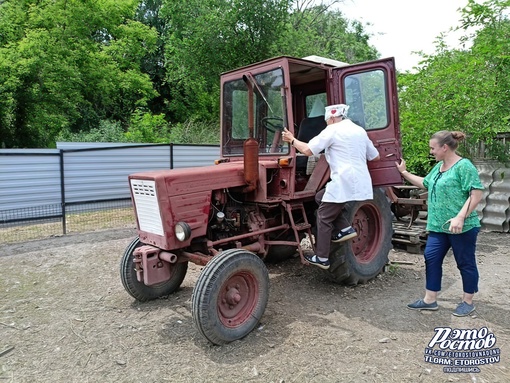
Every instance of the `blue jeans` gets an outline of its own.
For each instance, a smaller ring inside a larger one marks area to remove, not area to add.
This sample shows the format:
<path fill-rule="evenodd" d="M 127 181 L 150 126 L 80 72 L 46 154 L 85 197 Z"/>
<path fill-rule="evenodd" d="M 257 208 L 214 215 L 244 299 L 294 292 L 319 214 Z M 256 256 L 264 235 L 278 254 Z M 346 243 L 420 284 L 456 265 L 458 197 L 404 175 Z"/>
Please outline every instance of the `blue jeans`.
<path fill-rule="evenodd" d="M 476 227 L 461 234 L 450 234 L 434 232 L 429 233 L 424 253 L 426 269 L 426 289 L 437 292 L 441 290 L 442 270 L 443 261 L 449 249 L 452 248 L 457 266 L 461 274 L 464 293 L 473 294 L 478 291 L 478 285 L 479 275 L 475 255 L 477 236 L 480 229 Z"/>

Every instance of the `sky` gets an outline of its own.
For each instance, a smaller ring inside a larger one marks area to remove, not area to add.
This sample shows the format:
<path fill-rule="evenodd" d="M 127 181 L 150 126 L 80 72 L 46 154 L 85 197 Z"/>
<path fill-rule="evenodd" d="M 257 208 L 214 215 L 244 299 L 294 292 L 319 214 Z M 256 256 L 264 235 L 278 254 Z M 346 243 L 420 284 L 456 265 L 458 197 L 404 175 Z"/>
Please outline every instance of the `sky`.
<path fill-rule="evenodd" d="M 380 53 L 382 58 L 395 57 L 396 66 L 399 71 L 412 71 L 413 66 L 417 65 L 420 60 L 420 56 L 412 53 L 414 51 L 423 51 L 429 55 L 435 52 L 435 39 L 443 32 L 447 33 L 450 28 L 460 26 L 461 13 L 457 10 L 467 5 L 468 0 L 346 0 L 337 8 L 344 14 L 346 18 L 358 20 L 363 24 L 370 23 L 365 29 L 374 36 L 369 41 Z M 445 39 L 450 48 L 459 48 L 458 40 L 460 34 L 448 33 L 449 37 Z"/>

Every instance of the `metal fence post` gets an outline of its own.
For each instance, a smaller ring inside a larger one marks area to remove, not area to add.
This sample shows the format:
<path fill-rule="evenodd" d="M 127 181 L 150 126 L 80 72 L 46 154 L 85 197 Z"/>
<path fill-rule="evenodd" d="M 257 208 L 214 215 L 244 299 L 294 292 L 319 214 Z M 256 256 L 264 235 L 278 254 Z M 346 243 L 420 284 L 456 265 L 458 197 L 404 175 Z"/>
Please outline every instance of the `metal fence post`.
<path fill-rule="evenodd" d="M 63 232 L 64 236 L 67 232 L 66 223 L 66 210 L 65 189 L 65 185 L 64 164 L 64 150 L 60 149 L 59 153 L 60 161 L 60 175 L 61 197 L 61 202 L 62 224 Z"/>
<path fill-rule="evenodd" d="M 174 147 L 173 143 L 170 143 L 170 169 L 173 169 L 174 167 Z"/>

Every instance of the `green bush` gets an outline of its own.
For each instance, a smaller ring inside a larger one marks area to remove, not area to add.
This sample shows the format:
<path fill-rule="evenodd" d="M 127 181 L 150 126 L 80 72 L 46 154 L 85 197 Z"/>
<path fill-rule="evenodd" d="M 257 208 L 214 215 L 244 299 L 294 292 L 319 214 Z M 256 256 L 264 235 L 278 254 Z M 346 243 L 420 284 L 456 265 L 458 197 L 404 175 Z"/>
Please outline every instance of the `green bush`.
<path fill-rule="evenodd" d="M 142 143 L 169 143 L 168 136 L 169 138 L 170 127 L 163 114 L 154 115 L 150 113 L 137 110 L 132 116 L 128 130 L 125 134 L 125 139 L 127 142 Z"/>
<path fill-rule="evenodd" d="M 178 123 L 172 126 L 169 137 L 170 142 L 184 144 L 219 144 L 219 139 L 220 133 L 219 122 L 214 120 L 207 121 L 199 120 L 189 120 L 183 123 Z"/>
<path fill-rule="evenodd" d="M 125 142 L 125 136 L 122 128 L 120 122 L 115 122 L 103 120 L 99 124 L 99 128 L 95 128 L 85 132 L 82 131 L 75 133 L 68 130 L 62 130 L 57 137 L 55 141 L 74 142 Z"/>
<path fill-rule="evenodd" d="M 169 124 L 162 114 L 158 115 L 154 115 L 138 111 L 134 114 L 127 132 L 125 135 L 127 142 L 148 143 L 166 143 L 189 144 L 219 144 L 219 122 L 212 120 L 207 121 L 195 119 L 186 121 L 182 123 Z"/>

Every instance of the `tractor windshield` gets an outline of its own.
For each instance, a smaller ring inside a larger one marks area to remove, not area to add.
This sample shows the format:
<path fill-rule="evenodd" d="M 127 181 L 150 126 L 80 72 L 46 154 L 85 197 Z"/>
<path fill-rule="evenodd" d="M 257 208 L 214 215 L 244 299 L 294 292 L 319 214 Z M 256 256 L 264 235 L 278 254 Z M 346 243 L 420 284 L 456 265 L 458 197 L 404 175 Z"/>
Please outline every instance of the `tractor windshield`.
<path fill-rule="evenodd" d="M 243 143 L 250 135 L 250 122 L 253 127 L 253 135 L 259 144 L 259 155 L 288 153 L 289 146 L 281 141 L 281 134 L 283 127 L 286 123 L 286 114 L 282 88 L 284 84 L 283 69 L 277 68 L 263 73 L 255 74 L 247 73 L 241 78 L 224 83 L 223 89 L 222 122 L 223 126 L 222 149 L 223 155 L 234 156 L 243 154 Z M 252 98 L 253 116 L 251 122 L 249 110 L 250 90 L 252 91 Z"/>

